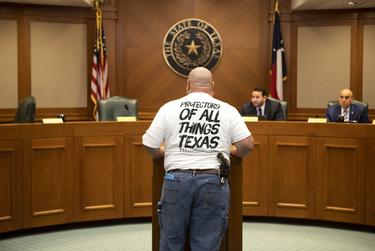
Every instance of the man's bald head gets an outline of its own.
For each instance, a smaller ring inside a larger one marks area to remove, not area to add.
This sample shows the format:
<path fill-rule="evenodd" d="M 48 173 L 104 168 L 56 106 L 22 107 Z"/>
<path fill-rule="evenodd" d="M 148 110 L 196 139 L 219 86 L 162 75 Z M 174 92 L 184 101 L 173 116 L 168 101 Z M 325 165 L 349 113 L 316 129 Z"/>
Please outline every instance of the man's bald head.
<path fill-rule="evenodd" d="M 340 95 L 347 95 L 352 97 L 353 95 L 352 91 L 349 89 L 346 88 L 340 91 Z"/>
<path fill-rule="evenodd" d="M 192 70 L 189 74 L 187 82 L 187 90 L 188 94 L 190 92 L 199 91 L 208 93 L 213 96 L 213 87 L 214 83 L 213 81 L 211 72 L 207 69 L 203 67 L 197 67 Z"/>
<path fill-rule="evenodd" d="M 340 91 L 339 102 L 342 108 L 346 109 L 352 104 L 353 100 L 353 94 L 351 90 L 346 88 Z"/>

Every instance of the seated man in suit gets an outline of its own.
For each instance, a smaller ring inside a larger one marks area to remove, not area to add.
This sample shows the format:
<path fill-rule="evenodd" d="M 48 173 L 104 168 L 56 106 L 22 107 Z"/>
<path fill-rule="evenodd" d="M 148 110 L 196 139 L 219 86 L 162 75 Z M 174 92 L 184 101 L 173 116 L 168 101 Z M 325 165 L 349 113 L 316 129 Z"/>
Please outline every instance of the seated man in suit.
<path fill-rule="evenodd" d="M 245 103 L 240 110 L 240 114 L 243 116 L 258 116 L 263 117 L 267 120 L 285 120 L 280 103 L 272 101 L 267 98 L 267 91 L 262 88 L 257 87 L 252 90 L 251 100 Z"/>
<path fill-rule="evenodd" d="M 328 122 L 349 122 L 368 123 L 370 122 L 368 116 L 368 110 L 365 106 L 353 103 L 353 92 L 349 89 L 343 89 L 340 93 L 339 100 L 339 104 L 327 107 L 326 117 Z"/>

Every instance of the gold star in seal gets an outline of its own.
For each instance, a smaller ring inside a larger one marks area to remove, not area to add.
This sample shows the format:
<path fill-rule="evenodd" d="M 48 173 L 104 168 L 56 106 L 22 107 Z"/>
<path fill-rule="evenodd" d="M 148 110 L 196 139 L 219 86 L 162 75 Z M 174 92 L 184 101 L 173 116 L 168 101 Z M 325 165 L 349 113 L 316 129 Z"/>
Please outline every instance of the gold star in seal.
<path fill-rule="evenodd" d="M 197 55 L 198 55 L 198 53 L 197 49 L 202 46 L 198 45 L 196 45 L 194 40 L 193 39 L 190 45 L 184 45 L 188 48 L 189 48 L 188 54 L 189 56 L 192 52 Z"/>

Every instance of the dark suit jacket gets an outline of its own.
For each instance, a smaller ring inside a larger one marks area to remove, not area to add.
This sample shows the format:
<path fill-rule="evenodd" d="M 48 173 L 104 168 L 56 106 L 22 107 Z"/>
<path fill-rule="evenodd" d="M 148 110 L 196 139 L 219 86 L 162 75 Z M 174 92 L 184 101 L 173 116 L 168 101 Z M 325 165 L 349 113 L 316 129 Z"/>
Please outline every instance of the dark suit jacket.
<path fill-rule="evenodd" d="M 364 123 L 368 123 L 370 122 L 368 116 L 368 108 L 365 106 L 352 103 L 350 108 L 349 121 L 352 122 Z M 327 108 L 326 117 L 328 122 L 336 122 L 339 115 L 340 117 L 341 115 L 341 106 L 338 104 L 334 105 Z"/>
<path fill-rule="evenodd" d="M 265 110 L 264 112 L 266 120 L 285 120 L 284 115 L 282 111 L 281 104 L 277 102 L 266 99 Z M 257 116 L 257 112 L 256 109 L 250 101 L 249 101 L 244 104 L 240 110 L 240 114 L 243 116 Z"/>

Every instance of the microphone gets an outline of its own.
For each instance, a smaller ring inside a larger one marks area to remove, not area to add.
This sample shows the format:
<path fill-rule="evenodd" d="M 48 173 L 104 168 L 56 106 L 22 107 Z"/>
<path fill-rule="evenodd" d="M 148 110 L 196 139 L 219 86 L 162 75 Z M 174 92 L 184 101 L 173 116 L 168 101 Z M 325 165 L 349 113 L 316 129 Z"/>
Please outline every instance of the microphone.
<path fill-rule="evenodd" d="M 259 121 L 262 121 L 267 120 L 266 117 L 267 116 L 259 115 L 257 116 Z"/>
<path fill-rule="evenodd" d="M 66 120 L 66 118 L 65 114 L 61 113 L 63 114 L 60 114 L 56 117 L 58 118 L 60 118 L 64 121 L 62 122 L 66 122 L 65 118 Z"/>
<path fill-rule="evenodd" d="M 337 115 L 336 122 L 344 122 L 344 116 L 339 115 L 338 117 Z"/>

